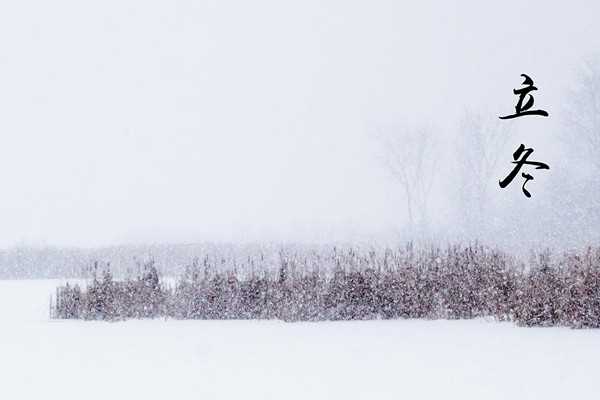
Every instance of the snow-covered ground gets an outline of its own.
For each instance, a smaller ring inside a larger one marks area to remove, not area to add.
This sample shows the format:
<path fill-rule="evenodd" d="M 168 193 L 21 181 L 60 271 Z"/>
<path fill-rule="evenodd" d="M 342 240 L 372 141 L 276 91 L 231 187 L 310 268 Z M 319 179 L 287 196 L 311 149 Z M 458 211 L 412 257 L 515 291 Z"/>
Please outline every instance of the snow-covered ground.
<path fill-rule="evenodd" d="M 481 321 L 389 321 L 290 323 L 271 321 L 176 321 L 152 320 L 111 323 L 71 321 L 52 321 L 48 319 L 48 299 L 59 281 L 0 281 L 0 399 L 7 399 L 272 399 L 538 399 L 597 398 L 600 394 L 600 331 L 553 328 L 517 328 L 510 324 Z"/>

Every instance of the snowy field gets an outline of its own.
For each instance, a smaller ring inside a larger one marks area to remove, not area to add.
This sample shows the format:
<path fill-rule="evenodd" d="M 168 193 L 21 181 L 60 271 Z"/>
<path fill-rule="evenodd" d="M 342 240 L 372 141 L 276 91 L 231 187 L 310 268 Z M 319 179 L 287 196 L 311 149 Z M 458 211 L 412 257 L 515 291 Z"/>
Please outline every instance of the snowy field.
<path fill-rule="evenodd" d="M 48 300 L 59 281 L 0 281 L 0 309 L 3 323 L 0 333 L 0 398 L 5 399 L 307 399 L 539 399 L 596 398 L 600 395 L 600 330 L 574 330 L 558 328 L 516 328 L 512 324 L 483 321 L 388 321 L 289 323 L 270 321 L 181 321 L 148 320 L 112 323 L 71 321 L 49 321 Z"/>

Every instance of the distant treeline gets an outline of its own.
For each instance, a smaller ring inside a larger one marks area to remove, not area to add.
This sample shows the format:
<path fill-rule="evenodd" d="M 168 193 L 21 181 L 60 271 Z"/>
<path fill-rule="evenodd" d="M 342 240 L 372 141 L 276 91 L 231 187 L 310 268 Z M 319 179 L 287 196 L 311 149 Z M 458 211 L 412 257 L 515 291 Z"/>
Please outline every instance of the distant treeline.
<path fill-rule="evenodd" d="M 102 260 L 104 265 L 110 264 L 110 270 L 115 279 L 123 279 L 141 274 L 145 263 L 151 260 L 155 261 L 160 273 L 171 276 L 179 276 L 183 274 L 185 265 L 195 258 L 206 259 L 220 270 L 232 269 L 251 258 L 262 259 L 263 264 L 276 265 L 279 259 L 278 250 L 284 248 L 289 252 L 326 254 L 331 251 L 332 245 L 316 245 L 257 243 L 242 244 L 230 243 L 207 243 L 174 244 L 128 245 L 85 249 L 81 248 L 40 247 L 15 247 L 7 249 L 0 249 L 0 279 L 89 279 L 93 277 L 95 261 Z"/>
<path fill-rule="evenodd" d="M 600 327 L 600 248 L 590 248 L 581 253 L 565 255 L 553 260 L 549 253 L 537 254 L 526 266 L 498 251 L 477 245 L 418 251 L 411 248 L 361 253 L 352 249 L 343 251 L 334 249 L 326 259 L 320 254 L 280 253 L 278 268 L 266 268 L 258 258 L 227 272 L 221 270 L 207 259 L 195 262 L 186 268 L 182 276 L 171 284 L 162 283 L 154 263 L 148 263 L 137 277 L 121 281 L 114 280 L 109 270 L 97 271 L 85 290 L 76 285 L 60 286 L 51 304 L 51 317 L 65 319 L 110 320 L 165 317 L 180 319 L 278 319 L 289 321 L 351 320 L 414 318 L 437 319 L 466 319 L 484 317 L 513 321 L 522 326 L 541 326 Z"/>

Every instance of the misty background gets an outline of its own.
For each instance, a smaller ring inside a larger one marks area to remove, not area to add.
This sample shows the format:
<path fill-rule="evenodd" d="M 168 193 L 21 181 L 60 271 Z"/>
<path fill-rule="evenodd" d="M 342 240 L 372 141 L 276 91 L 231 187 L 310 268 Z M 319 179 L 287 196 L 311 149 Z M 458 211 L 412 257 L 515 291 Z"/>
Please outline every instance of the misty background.
<path fill-rule="evenodd" d="M 597 179 L 600 144 L 600 26 L 600 4 L 593 1 L 551 2 L 545 1 L 461 2 L 333 1 L 109 1 L 90 3 L 60 0 L 54 2 L 30 1 L 0 4 L 0 248 L 6 269 L 38 247 L 30 260 L 49 263 L 48 248 L 66 248 L 92 256 L 98 247 L 111 254 L 128 245 L 127 256 L 152 253 L 151 244 L 165 247 L 194 243 L 398 243 L 410 240 L 440 243 L 477 240 L 515 252 L 538 247 L 568 248 L 594 243 L 600 238 Z M 529 169 L 535 180 L 528 183 L 531 200 L 522 195 L 520 175 L 504 190 L 497 185 L 512 169 L 512 154 L 521 143 L 535 150 L 530 159 L 550 164 L 550 171 Z M 539 90 L 534 93 L 535 107 L 549 111 L 549 118 L 525 117 L 502 122 L 497 117 L 514 112 L 522 72 L 531 76 Z M 401 177 L 406 171 L 413 177 L 409 185 Z"/>

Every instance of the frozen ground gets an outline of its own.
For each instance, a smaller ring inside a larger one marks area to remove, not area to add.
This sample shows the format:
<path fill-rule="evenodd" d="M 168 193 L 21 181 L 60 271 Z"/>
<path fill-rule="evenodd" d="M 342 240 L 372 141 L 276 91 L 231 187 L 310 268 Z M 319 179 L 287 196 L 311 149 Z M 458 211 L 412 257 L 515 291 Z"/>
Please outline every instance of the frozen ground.
<path fill-rule="evenodd" d="M 48 299 L 58 281 L 0 281 L 0 309 L 2 320 L 0 335 L 0 399 L 293 399 L 539 399 L 598 398 L 600 394 L 600 331 L 581 331 L 553 328 L 517 328 L 510 324 L 481 321 L 393 321 L 298 323 L 293 324 L 267 321 L 134 321 L 115 323 L 48 320 Z"/>

